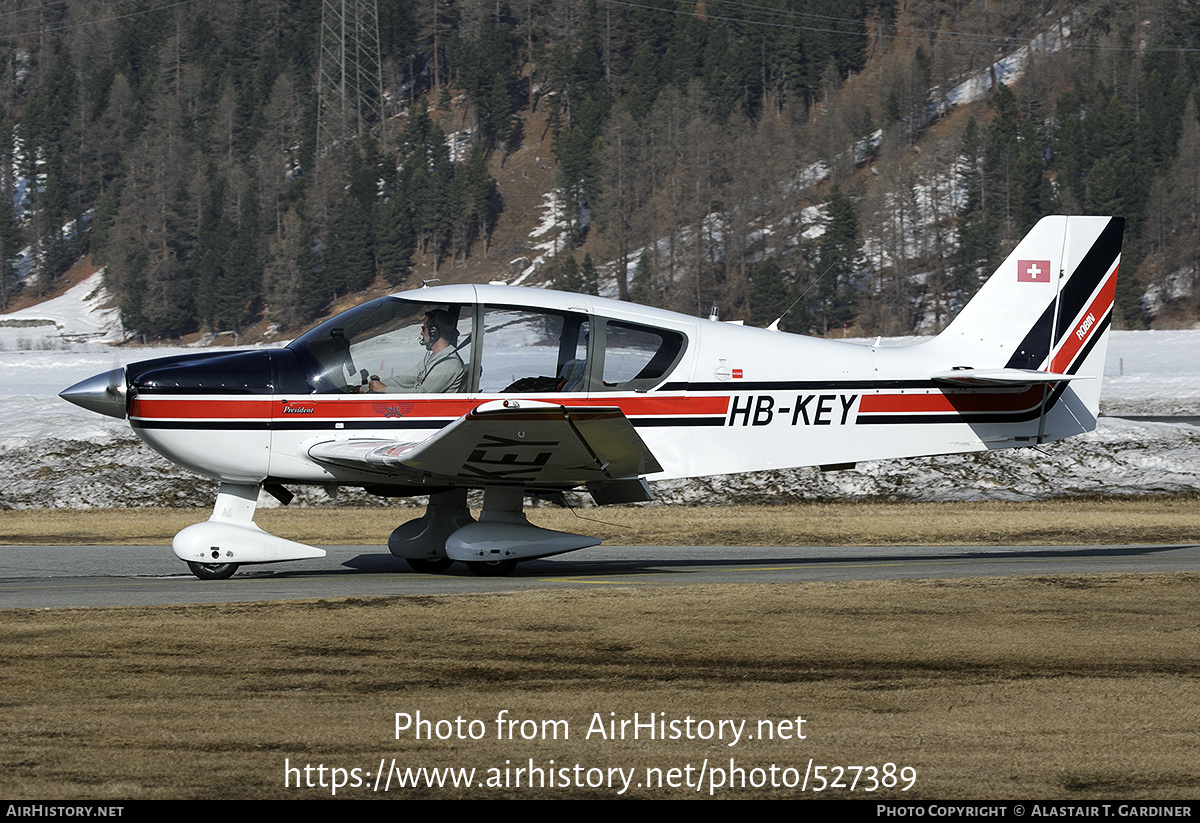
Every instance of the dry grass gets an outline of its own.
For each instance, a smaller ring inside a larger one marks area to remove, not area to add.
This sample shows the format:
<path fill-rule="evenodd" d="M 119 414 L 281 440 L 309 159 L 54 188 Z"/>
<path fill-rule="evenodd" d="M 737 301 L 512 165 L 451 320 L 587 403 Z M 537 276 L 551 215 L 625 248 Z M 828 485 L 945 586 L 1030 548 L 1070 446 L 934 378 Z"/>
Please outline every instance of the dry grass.
<path fill-rule="evenodd" d="M 6 721 L 0 734 L 0 795 L 12 798 L 312 797 L 329 791 L 284 789 L 284 761 L 373 770 L 384 756 L 406 766 L 475 767 L 482 780 L 488 768 L 534 764 L 646 770 L 736 762 L 744 767 L 895 763 L 918 770 L 912 798 L 1187 798 L 1200 791 L 1195 648 L 1200 647 L 1200 574 L 970 580 L 614 589 L 246 605 L 0 612 L 6 660 L 0 695 Z M 663 713 L 670 719 L 805 719 L 806 740 L 721 742 L 585 739 L 596 712 L 604 718 Z M 487 740 L 426 742 L 394 737 L 394 713 L 419 711 L 425 719 L 486 720 Z M 569 741 L 497 741 L 493 720 L 503 708 L 515 719 L 567 719 Z M 404 790 L 402 797 L 614 797 L 609 789 L 446 789 Z M 718 790 L 721 797 L 799 796 L 797 790 Z M 691 790 L 635 788 L 629 794 L 647 797 L 695 797 Z M 361 787 L 338 796 L 376 797 Z"/>
<path fill-rule="evenodd" d="M 1011 503 L 854 503 L 694 507 L 667 506 L 641 507 L 629 506 L 579 510 L 579 516 L 561 508 L 528 509 L 530 520 L 545 527 L 594 535 L 613 545 L 920 545 L 975 544 L 1176 543 L 1196 541 L 1200 512 L 1200 497 L 1173 498 L 1099 498 Z M 207 518 L 210 510 L 165 508 L 118 510 L 0 510 L 0 544 L 168 544 L 178 530 Z M 420 514 L 420 509 L 281 508 L 260 510 L 255 519 L 266 531 L 313 544 L 382 545 L 393 526 Z"/>

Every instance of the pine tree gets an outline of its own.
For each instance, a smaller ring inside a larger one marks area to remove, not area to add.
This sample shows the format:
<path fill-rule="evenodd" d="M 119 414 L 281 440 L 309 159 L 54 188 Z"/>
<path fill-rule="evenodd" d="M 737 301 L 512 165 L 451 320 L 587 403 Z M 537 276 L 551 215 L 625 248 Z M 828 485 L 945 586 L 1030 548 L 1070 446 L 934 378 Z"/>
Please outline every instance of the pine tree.
<path fill-rule="evenodd" d="M 1147 327 L 1147 314 L 1144 302 L 1145 291 L 1138 279 L 1136 264 L 1127 264 L 1122 261 L 1120 275 L 1117 279 L 1116 290 L 1114 297 L 1114 314 L 1119 318 L 1121 327 L 1127 329 L 1143 329 Z"/>
<path fill-rule="evenodd" d="M 332 265 L 330 282 L 337 294 L 353 293 L 368 286 L 375 275 L 375 271 L 370 214 L 356 197 L 347 196 L 343 201 L 339 215 L 331 230 L 326 245 L 328 250 L 327 259 Z"/>
<path fill-rule="evenodd" d="M 0 310 L 7 310 L 11 299 L 18 287 L 15 262 L 20 246 L 20 237 L 12 206 L 12 198 L 0 186 Z"/>
<path fill-rule="evenodd" d="M 836 182 L 832 187 L 826 206 L 828 218 L 825 230 L 818 244 L 818 264 L 821 280 L 816 290 L 818 297 L 813 317 L 822 333 L 828 333 L 833 327 L 847 323 L 854 317 L 858 286 L 858 276 L 863 267 L 862 245 L 857 217 L 852 203 Z"/>
<path fill-rule="evenodd" d="M 275 323 L 286 328 L 297 325 L 308 318 L 303 315 L 302 304 L 303 277 L 300 264 L 303 245 L 307 237 L 299 211 L 293 207 L 284 215 L 279 232 L 272 236 L 268 249 L 263 275 L 263 290 L 267 318 Z"/>
<path fill-rule="evenodd" d="M 996 219 L 990 201 L 991 187 L 984 168 L 984 142 L 973 116 L 968 122 L 962 139 L 956 176 L 962 195 L 962 205 L 956 218 L 957 251 L 954 265 L 956 286 L 965 300 L 975 293 L 981 283 L 980 276 L 990 265 L 996 253 Z"/>
<path fill-rule="evenodd" d="M 1051 147 L 1053 164 L 1057 172 L 1055 179 L 1058 190 L 1058 200 L 1067 213 L 1078 211 L 1085 199 L 1085 184 L 1086 170 L 1090 164 L 1087 157 L 1087 143 L 1085 136 L 1082 101 L 1073 92 L 1060 95 L 1056 103 L 1055 122 Z"/>
<path fill-rule="evenodd" d="M 485 150 L 482 144 L 476 143 L 472 148 L 465 162 L 460 162 L 455 170 L 455 176 L 461 180 L 463 206 L 458 218 L 463 223 L 466 246 L 463 250 L 464 258 L 476 239 L 483 239 L 485 257 L 488 250 L 490 239 L 502 209 L 502 201 L 497 183 L 488 170 Z"/>
<path fill-rule="evenodd" d="M 775 258 L 770 256 L 758 262 L 751 271 L 748 296 L 750 311 L 750 325 L 765 327 L 781 317 L 788 308 L 793 299 L 792 290 Z"/>
<path fill-rule="evenodd" d="M 587 294 L 599 296 L 599 282 L 597 270 L 590 254 L 586 252 L 584 258 L 580 271 L 581 287 L 580 291 Z"/>
<path fill-rule="evenodd" d="M 1012 176 L 1012 216 L 1014 227 L 1014 236 L 1022 236 L 1030 230 L 1041 217 L 1051 213 L 1053 196 L 1044 161 L 1047 145 L 1042 133 L 1040 108 L 1031 104 L 1026 106 L 1019 130 L 1020 144 Z"/>
<path fill-rule="evenodd" d="M 144 252 L 134 256 L 127 271 L 119 283 L 119 289 L 111 289 L 119 294 L 119 310 L 122 326 L 127 330 L 144 337 L 150 326 L 143 307 L 146 291 L 146 280 L 145 276 L 146 258 Z"/>
<path fill-rule="evenodd" d="M 567 256 L 565 260 L 558 266 L 553 279 L 553 285 L 556 290 L 573 293 L 578 293 L 582 291 L 582 281 L 578 264 L 573 256 Z"/>
<path fill-rule="evenodd" d="M 1005 245 L 1014 242 L 1017 235 L 1013 217 L 1015 186 L 1015 171 L 1020 153 L 1020 117 L 1019 102 L 1010 88 L 1000 83 L 991 100 L 994 116 L 987 129 L 984 145 L 983 172 L 993 191 L 991 209 L 998 230 L 1000 244 Z"/>
<path fill-rule="evenodd" d="M 577 49 L 565 43 L 556 46 L 552 56 L 552 67 L 557 94 L 552 101 L 551 120 L 554 131 L 554 150 L 558 159 L 557 186 L 566 214 L 568 242 L 581 243 L 588 228 L 585 217 L 592 202 L 598 193 L 600 140 L 609 111 L 610 100 L 603 77 L 603 68 L 593 26 L 586 24 Z M 594 16 L 595 8 L 590 7 L 587 17 Z"/>
<path fill-rule="evenodd" d="M 655 280 L 654 267 L 648 251 L 643 250 L 638 259 L 633 276 L 630 296 L 633 303 L 644 305 L 653 305 L 657 291 Z"/>
<path fill-rule="evenodd" d="M 225 276 L 225 266 L 230 257 L 236 229 L 231 202 L 227 202 L 225 180 L 211 178 L 202 184 L 201 207 L 198 224 L 198 239 L 192 262 L 196 288 L 196 316 L 201 325 L 213 331 L 223 329 L 226 318 L 221 305 L 221 293 Z M 215 168 L 209 167 L 210 176 L 216 176 Z"/>
<path fill-rule="evenodd" d="M 238 331 L 254 318 L 258 316 L 262 291 L 262 265 L 259 253 L 260 238 L 257 201 L 253 184 L 249 182 L 239 197 L 237 209 L 237 223 L 224 260 L 217 317 L 221 327 Z"/>
<path fill-rule="evenodd" d="M 455 37 L 453 41 L 459 81 L 466 91 L 476 114 L 483 143 L 489 148 L 502 147 L 512 135 L 517 104 L 518 73 L 516 45 L 511 25 L 487 19 L 481 25 L 477 38 Z"/>
<path fill-rule="evenodd" d="M 393 286 L 401 285 L 407 278 L 411 271 L 411 261 L 413 250 L 413 232 L 410 212 L 399 191 L 396 191 L 376 209 L 377 219 L 375 230 L 376 249 L 380 270 L 387 282 Z"/>

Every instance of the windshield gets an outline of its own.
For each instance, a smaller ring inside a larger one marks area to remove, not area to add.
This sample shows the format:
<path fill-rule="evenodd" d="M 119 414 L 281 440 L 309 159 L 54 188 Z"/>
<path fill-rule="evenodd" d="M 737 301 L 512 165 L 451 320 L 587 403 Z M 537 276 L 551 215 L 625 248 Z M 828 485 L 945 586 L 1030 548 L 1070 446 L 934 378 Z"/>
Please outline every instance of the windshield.
<path fill-rule="evenodd" d="M 303 363 L 313 393 L 355 393 L 367 391 L 458 391 L 464 388 L 461 379 L 451 387 L 422 386 L 418 378 L 431 348 L 449 346 L 449 353 L 465 362 L 469 357 L 472 319 L 470 307 L 441 303 L 424 303 L 386 296 L 367 303 L 331 318 L 300 337 L 289 346 Z"/>

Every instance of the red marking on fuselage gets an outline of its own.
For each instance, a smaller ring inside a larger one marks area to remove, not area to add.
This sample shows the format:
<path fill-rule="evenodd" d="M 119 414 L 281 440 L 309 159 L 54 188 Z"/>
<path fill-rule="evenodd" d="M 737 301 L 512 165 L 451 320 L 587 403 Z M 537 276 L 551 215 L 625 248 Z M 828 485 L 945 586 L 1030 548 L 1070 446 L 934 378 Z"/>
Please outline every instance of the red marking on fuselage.
<path fill-rule="evenodd" d="M 147 420 L 265 420 L 287 418 L 293 420 L 385 420 L 387 407 L 397 405 L 396 396 L 372 394 L 358 397 L 341 395 L 313 395 L 300 398 L 263 397 L 252 399 L 229 397 L 177 398 L 145 396 L 133 398 L 130 413 L 132 418 Z M 618 407 L 628 416 L 725 415 L 730 397 L 663 397 L 604 395 L 589 397 L 548 397 L 521 394 L 516 400 L 540 401 L 575 407 Z M 402 403 L 413 407 L 402 418 L 408 420 L 459 418 L 494 397 L 439 397 L 434 398 L 408 397 Z M 303 407 L 303 412 L 293 411 Z"/>
<path fill-rule="evenodd" d="M 1004 394 L 991 392 L 894 395 L 895 394 L 874 395 L 866 394 L 860 399 L 859 414 L 880 413 L 951 413 L 1016 412 L 1034 408 L 1041 402 L 1043 395 L 1042 386 L 1036 386 L 1017 393 Z"/>
<path fill-rule="evenodd" d="M 269 419 L 272 405 L 278 405 L 278 400 L 273 404 L 266 398 L 249 400 L 242 398 L 227 398 L 211 397 L 200 400 L 184 400 L 145 396 L 133 398 L 130 404 L 130 417 L 136 419 L 189 419 L 202 420 L 225 419 Z"/>

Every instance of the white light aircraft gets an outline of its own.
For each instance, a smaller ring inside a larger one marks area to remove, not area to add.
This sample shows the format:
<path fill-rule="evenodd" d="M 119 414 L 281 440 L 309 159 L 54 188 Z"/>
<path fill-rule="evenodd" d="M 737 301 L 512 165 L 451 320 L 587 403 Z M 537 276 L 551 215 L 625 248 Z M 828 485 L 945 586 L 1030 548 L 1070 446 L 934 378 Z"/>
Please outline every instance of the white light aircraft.
<path fill-rule="evenodd" d="M 323 322 L 282 349 L 190 354 L 140 362 L 87 379 L 61 393 L 71 403 L 129 421 L 140 437 L 169 460 L 221 482 L 211 518 L 177 533 L 172 549 L 200 579 L 227 578 L 241 565 L 321 557 L 324 550 L 267 534 L 252 521 L 260 488 L 287 503 L 290 485 L 360 486 L 383 496 L 430 495 L 425 514 L 393 530 L 387 548 L 417 571 L 442 571 L 458 560 L 482 576 L 509 574 L 518 562 L 597 545 L 598 539 L 535 527 L 522 514 L 525 496 L 586 487 L 598 505 L 650 500 L 650 480 L 810 466 L 841 469 L 862 461 L 1033 446 L 1095 428 L 1124 222 L 1120 217 L 1054 216 L 1039 222 L 943 333 L 918 345 L 890 348 L 812 338 L 702 319 L 592 296 L 504 286 L 454 285 L 422 289 L 373 300 Z M 467 489 L 483 489 L 483 507 L 477 522 L 467 507 Z"/>

